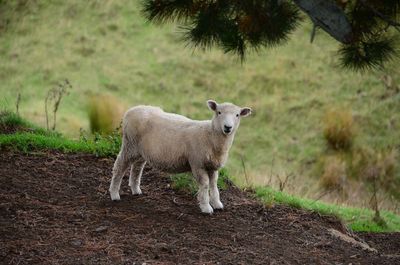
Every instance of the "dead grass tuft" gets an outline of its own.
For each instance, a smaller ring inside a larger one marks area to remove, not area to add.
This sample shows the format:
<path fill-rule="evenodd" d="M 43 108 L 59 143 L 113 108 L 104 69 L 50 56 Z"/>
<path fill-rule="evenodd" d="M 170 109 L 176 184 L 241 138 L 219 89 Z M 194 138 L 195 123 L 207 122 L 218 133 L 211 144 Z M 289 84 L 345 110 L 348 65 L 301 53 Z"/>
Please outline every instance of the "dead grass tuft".
<path fill-rule="evenodd" d="M 89 119 L 90 127 L 92 133 L 110 134 L 118 128 L 121 122 L 124 107 L 121 104 L 114 96 L 107 94 L 101 94 L 93 96 L 89 99 L 88 110 Z"/>
<path fill-rule="evenodd" d="M 353 143 L 355 134 L 353 117 L 351 111 L 347 110 L 331 110 L 326 113 L 324 119 L 324 137 L 331 148 L 335 150 L 349 150 Z"/>
<path fill-rule="evenodd" d="M 399 159 L 398 150 L 394 149 L 382 151 L 376 152 L 375 151 L 375 155 L 369 158 L 369 160 L 365 165 L 361 173 L 363 178 L 369 181 L 372 181 L 376 178 L 380 186 L 387 190 L 394 190 L 398 189 L 398 179 L 396 179 L 396 169 Z"/>
<path fill-rule="evenodd" d="M 344 160 L 338 156 L 336 155 L 331 155 L 327 157 L 326 157 L 324 161 L 324 164 L 323 173 L 320 179 L 320 183 L 324 188 L 334 190 L 342 190 L 344 186 L 345 181 L 347 177 L 346 172 L 346 164 Z"/>

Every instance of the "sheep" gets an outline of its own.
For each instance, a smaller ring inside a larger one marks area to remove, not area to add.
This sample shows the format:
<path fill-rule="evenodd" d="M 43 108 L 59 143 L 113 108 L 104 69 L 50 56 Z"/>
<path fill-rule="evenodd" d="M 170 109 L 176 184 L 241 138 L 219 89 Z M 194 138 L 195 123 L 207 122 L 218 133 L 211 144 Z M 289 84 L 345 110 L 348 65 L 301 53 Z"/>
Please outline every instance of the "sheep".
<path fill-rule="evenodd" d="M 230 103 L 219 104 L 213 100 L 208 100 L 207 104 L 210 110 L 214 112 L 212 120 L 193 120 L 177 114 L 167 113 L 158 107 L 148 106 L 137 106 L 130 109 L 125 113 L 122 124 L 123 133 L 121 149 L 118 155 L 113 168 L 113 174 L 109 190 L 112 200 L 120 200 L 119 191 L 123 176 L 126 170 L 131 166 L 129 184 L 133 195 L 143 194 L 140 188 L 141 177 L 146 163 L 162 171 L 170 173 L 181 173 L 191 171 L 197 182 L 199 188 L 197 197 L 201 211 L 208 214 L 212 214 L 214 209 L 224 209 L 217 186 L 218 174 L 218 169 L 224 166 L 228 158 L 228 153 L 234 140 L 234 136 L 239 126 L 241 117 L 248 117 L 251 113 L 251 108 L 242 108 Z M 139 167 L 133 167 L 133 161 L 138 161 Z"/>

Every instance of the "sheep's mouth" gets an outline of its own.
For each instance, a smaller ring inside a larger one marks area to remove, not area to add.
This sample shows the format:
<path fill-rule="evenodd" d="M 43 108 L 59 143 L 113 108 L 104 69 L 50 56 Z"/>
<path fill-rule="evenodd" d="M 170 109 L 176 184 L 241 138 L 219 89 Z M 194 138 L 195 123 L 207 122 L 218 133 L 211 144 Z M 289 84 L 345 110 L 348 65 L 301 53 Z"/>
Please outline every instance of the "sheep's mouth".
<path fill-rule="evenodd" d="M 223 130 L 223 133 L 226 135 L 230 135 L 232 132 L 232 130 L 227 131 L 229 130 Z"/>

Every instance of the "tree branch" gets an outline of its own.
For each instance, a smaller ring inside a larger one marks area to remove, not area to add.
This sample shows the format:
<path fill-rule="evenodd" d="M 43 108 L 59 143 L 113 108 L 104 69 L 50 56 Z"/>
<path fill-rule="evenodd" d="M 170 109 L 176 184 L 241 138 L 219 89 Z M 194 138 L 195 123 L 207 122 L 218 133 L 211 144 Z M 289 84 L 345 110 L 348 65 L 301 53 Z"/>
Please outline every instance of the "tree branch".
<path fill-rule="evenodd" d="M 389 24 L 387 25 L 393 26 L 396 30 L 400 32 L 400 23 L 397 22 L 392 20 L 374 8 L 369 5 L 366 1 L 367 0 L 360 0 L 361 4 L 366 7 L 371 11 L 377 16 L 383 20 L 387 23 Z"/>
<path fill-rule="evenodd" d="M 340 42 L 346 44 L 350 43 L 352 39 L 352 28 L 343 10 L 337 6 L 334 2 L 330 1 L 322 0 L 293 0 L 303 11 L 309 15 L 314 24 L 320 27 L 334 38 Z"/>
<path fill-rule="evenodd" d="M 317 25 L 314 23 L 313 22 L 313 27 L 311 33 L 310 39 L 310 43 L 313 43 L 315 37 Z"/>

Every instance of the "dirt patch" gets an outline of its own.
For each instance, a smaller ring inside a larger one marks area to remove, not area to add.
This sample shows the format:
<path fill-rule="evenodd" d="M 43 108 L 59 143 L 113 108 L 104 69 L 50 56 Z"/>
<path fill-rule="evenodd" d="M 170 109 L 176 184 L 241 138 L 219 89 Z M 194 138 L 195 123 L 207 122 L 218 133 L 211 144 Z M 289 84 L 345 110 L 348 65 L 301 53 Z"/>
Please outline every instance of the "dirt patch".
<path fill-rule="evenodd" d="M 370 246 L 376 249 L 380 252 L 385 254 L 386 255 L 395 257 L 400 258 L 400 233 L 358 233 L 357 235 L 362 239 Z"/>
<path fill-rule="evenodd" d="M 201 214 L 193 196 L 175 191 L 171 188 L 168 176 L 146 168 L 142 183 L 143 196 L 131 196 L 126 177 L 122 183 L 121 202 L 112 202 L 107 192 L 113 160 L 85 154 L 64 154 L 56 152 L 25 154 L 2 150 L 0 154 L 0 259 L 5 264 L 143 264 L 261 264 L 395 264 L 399 262 L 400 249 L 388 245 L 398 246 L 399 234 L 394 234 L 380 239 L 381 235 L 365 234 L 364 240 L 379 252 L 377 253 L 366 250 L 356 244 L 349 243 L 334 236 L 328 230 L 332 228 L 352 237 L 339 221 L 331 217 L 325 217 L 318 214 L 279 205 L 272 208 L 266 208 L 248 194 L 232 186 L 220 193 L 226 209 L 210 216 Z"/>

